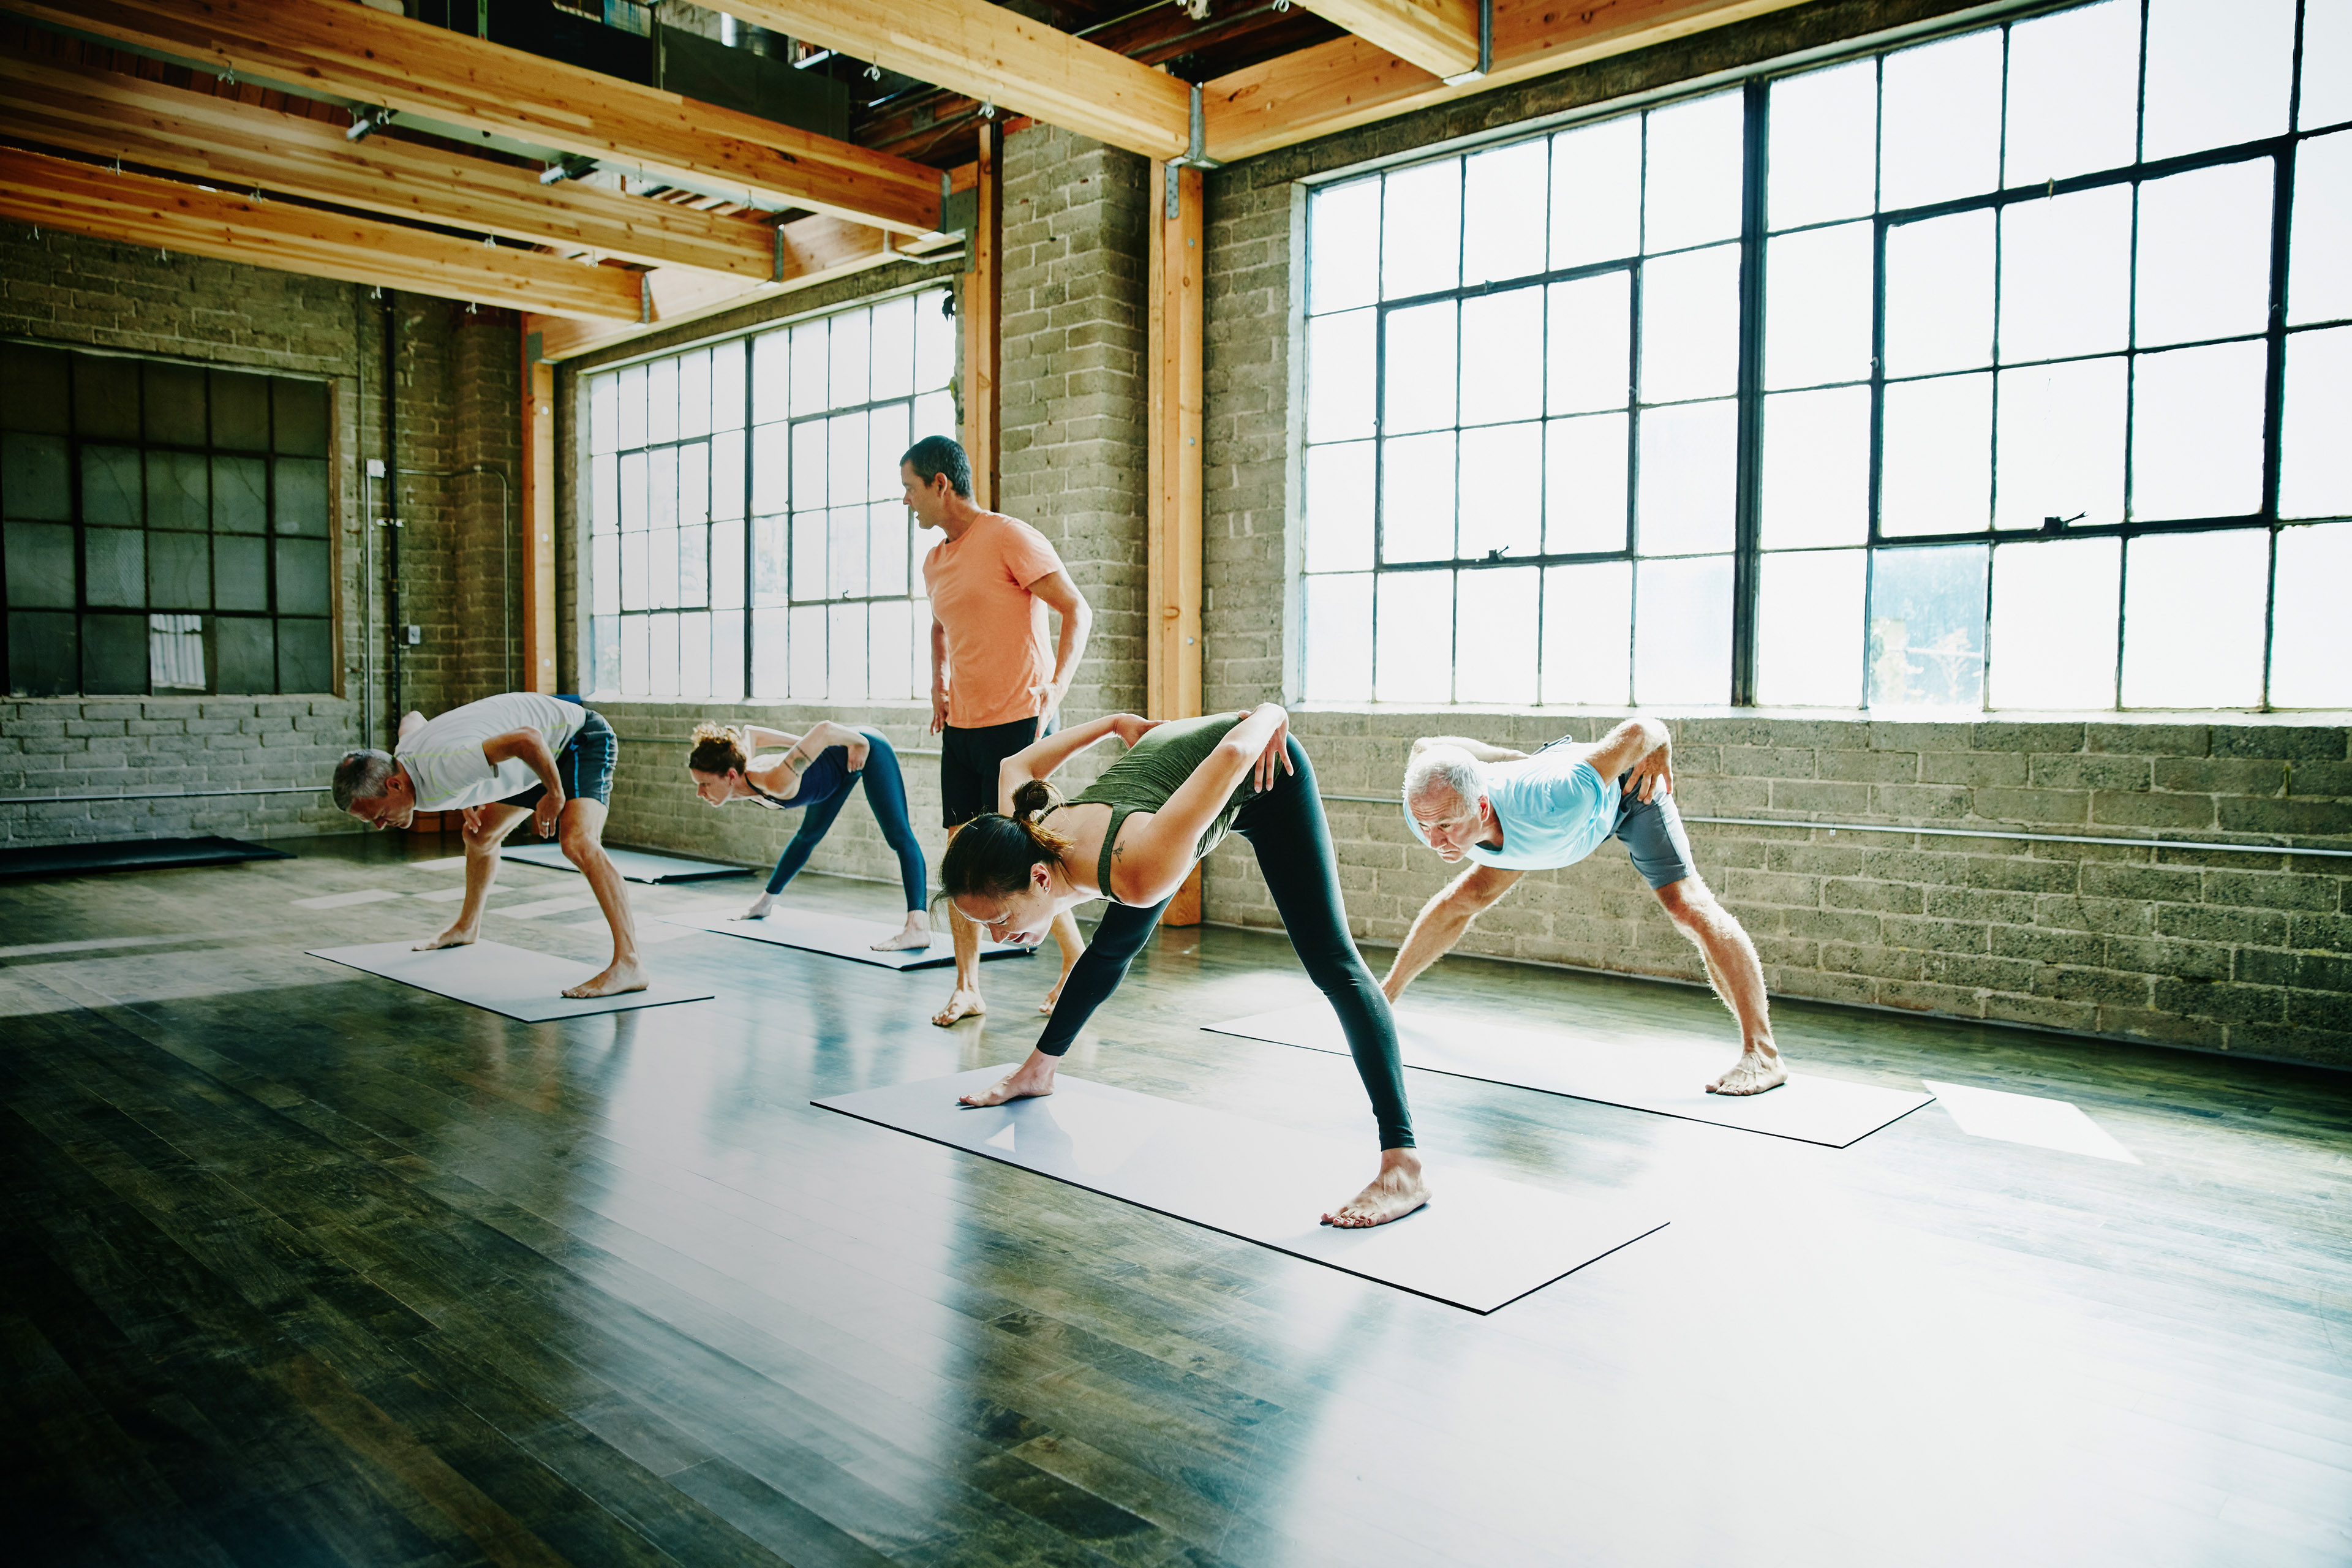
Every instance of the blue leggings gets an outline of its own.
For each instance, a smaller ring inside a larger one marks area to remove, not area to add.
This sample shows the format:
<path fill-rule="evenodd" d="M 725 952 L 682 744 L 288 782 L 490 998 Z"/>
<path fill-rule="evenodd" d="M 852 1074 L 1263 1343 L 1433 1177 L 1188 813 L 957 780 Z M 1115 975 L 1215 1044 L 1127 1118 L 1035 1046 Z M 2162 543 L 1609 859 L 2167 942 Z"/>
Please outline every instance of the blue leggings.
<path fill-rule="evenodd" d="M 911 911 L 926 908 L 927 864 L 909 821 L 906 793 L 898 761 L 888 741 L 876 730 L 860 728 L 858 732 L 870 745 L 867 763 L 862 772 L 847 773 L 834 793 L 805 806 L 799 829 L 782 853 L 765 889 L 771 895 L 779 893 L 806 863 L 862 778 L 867 800 L 887 841 L 898 856 L 908 909 Z"/>

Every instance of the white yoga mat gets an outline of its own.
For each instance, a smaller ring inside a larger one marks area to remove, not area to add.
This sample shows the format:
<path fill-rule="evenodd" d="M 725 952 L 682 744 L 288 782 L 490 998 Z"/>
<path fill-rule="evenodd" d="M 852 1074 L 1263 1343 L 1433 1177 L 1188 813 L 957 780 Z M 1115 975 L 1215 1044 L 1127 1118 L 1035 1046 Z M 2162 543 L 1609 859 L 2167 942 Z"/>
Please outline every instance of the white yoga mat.
<path fill-rule="evenodd" d="M 933 931 L 929 948 L 886 952 L 874 952 L 870 944 L 896 934 L 899 928 L 882 922 L 779 907 L 761 920 L 740 920 L 706 913 L 684 913 L 661 917 L 667 922 L 702 931 L 808 951 L 900 970 L 953 965 L 952 938 L 945 931 Z M 982 941 L 980 956 L 983 959 L 1028 956 L 1034 950 L 1017 945 Z"/>
<path fill-rule="evenodd" d="M 1490 1312 L 1662 1227 L 1664 1217 L 1613 1199 L 1559 1194 L 1433 1158 L 1429 1170 L 1434 1201 L 1412 1215 L 1368 1230 L 1339 1230 L 1320 1225 L 1318 1216 L 1353 1194 L 1377 1168 L 1372 1138 L 1348 1142 L 1061 1075 L 1055 1095 L 983 1110 L 961 1108 L 956 1096 L 990 1085 L 1013 1068 L 1001 1064 L 921 1081 L 877 1088 L 814 1100 L 817 1106 L 1024 1169 L 1328 1267 L 1482 1313 Z"/>
<path fill-rule="evenodd" d="M 1707 1094 L 1703 1087 L 1734 1065 L 1737 1041 L 1716 1047 L 1675 1043 L 1633 1043 L 1514 1028 L 1481 1020 L 1452 1020 L 1432 1013 L 1399 1011 L 1397 1017 L 1403 1061 L 1408 1067 L 1843 1148 L 1932 1101 L 1933 1095 L 1794 1072 L 1780 1088 L 1746 1097 Z M 1319 1001 L 1206 1026 L 1218 1032 L 1343 1055 L 1349 1054 L 1345 1037 L 1328 1005 Z"/>
<path fill-rule="evenodd" d="M 2127 1163 L 2140 1163 L 2134 1154 L 2073 1102 L 1926 1079 L 1946 1112 L 1969 1135 Z"/>
<path fill-rule="evenodd" d="M 420 952 L 413 950 L 413 941 L 305 951 L 316 956 L 527 1022 L 541 1022 L 709 999 L 714 993 L 691 990 L 656 978 L 646 990 L 606 997 L 573 999 L 561 995 L 562 989 L 593 976 L 603 966 L 490 942 Z"/>
<path fill-rule="evenodd" d="M 678 858 L 657 853 L 605 846 L 606 854 L 625 879 L 644 883 L 674 883 L 749 875 L 747 868 L 734 865 Z M 543 842 L 512 843 L 501 850 L 501 858 L 558 870 L 576 871 L 558 844 Z"/>

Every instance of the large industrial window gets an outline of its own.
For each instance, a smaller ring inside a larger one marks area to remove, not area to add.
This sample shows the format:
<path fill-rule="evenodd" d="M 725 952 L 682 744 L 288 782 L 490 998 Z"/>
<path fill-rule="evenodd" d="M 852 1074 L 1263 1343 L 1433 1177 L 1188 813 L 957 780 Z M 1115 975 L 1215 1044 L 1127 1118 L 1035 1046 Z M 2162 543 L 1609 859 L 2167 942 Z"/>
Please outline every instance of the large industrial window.
<path fill-rule="evenodd" d="M 1303 477 L 1303 689 L 1307 699 L 1426 703 L 1748 703 L 1931 710 L 2352 705 L 2352 9 L 2315 0 L 2106 0 L 1312 190 L 1307 209 Z"/>
<path fill-rule="evenodd" d="M 6 690 L 18 696 L 324 693 L 334 689 L 327 389 L 321 382 L 11 343 L 0 345 L 0 574 L 5 574 Z"/>
<path fill-rule="evenodd" d="M 916 437 L 955 431 L 952 393 L 956 337 L 945 289 L 928 289 L 590 376 L 592 477 L 590 584 L 595 689 L 608 693 L 690 699 L 853 702 L 909 699 L 929 689 L 928 636 L 915 528 L 902 500 L 898 458 Z"/>

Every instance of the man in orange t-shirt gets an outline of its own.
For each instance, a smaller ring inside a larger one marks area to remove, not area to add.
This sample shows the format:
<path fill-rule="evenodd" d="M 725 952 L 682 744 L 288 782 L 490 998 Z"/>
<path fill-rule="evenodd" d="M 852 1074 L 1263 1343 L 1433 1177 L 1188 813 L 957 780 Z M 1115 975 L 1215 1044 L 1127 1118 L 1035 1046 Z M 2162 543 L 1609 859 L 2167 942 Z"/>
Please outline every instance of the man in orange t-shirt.
<path fill-rule="evenodd" d="M 918 441 L 901 458 L 905 501 L 921 527 L 940 529 L 946 537 L 925 556 L 923 573 L 932 613 L 932 732 L 942 734 L 941 790 L 945 825 L 950 833 L 982 813 L 999 811 L 999 765 L 1050 731 L 1087 641 L 1092 612 L 1045 537 L 1023 521 L 974 505 L 969 458 L 958 442 L 938 435 Z M 980 931 L 949 905 L 947 913 L 956 956 L 956 990 L 932 1021 L 943 1026 L 986 1011 L 979 988 Z M 1065 910 L 1050 927 L 1062 953 L 1062 974 L 1041 1010 L 1048 1012 L 1084 948 L 1074 918 Z M 1048 609 L 1062 616 L 1058 648 L 1048 663 Z"/>

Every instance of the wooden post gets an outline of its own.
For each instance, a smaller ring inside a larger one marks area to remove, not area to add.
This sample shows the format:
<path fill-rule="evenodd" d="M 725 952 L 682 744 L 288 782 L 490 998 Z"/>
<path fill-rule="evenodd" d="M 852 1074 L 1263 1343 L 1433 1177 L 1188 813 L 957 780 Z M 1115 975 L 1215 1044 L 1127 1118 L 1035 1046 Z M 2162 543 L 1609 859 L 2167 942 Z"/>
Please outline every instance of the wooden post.
<path fill-rule="evenodd" d="M 1148 433 L 1147 717 L 1168 719 L 1199 716 L 1202 710 L 1202 174 L 1199 169 L 1154 163 L 1148 274 Z M 1195 925 L 1201 921 L 1201 875 L 1197 867 L 1162 916 L 1165 925 Z"/>
<path fill-rule="evenodd" d="M 523 381 L 521 459 L 521 674 L 526 690 L 552 694 L 558 690 L 555 529 L 557 479 L 554 406 L 554 367 L 537 356 L 538 336 L 526 323 L 522 341 Z M 583 692 L 593 683 L 584 658 L 580 688 Z"/>
<path fill-rule="evenodd" d="M 964 326 L 963 446 L 971 463 L 974 502 L 983 510 L 993 510 L 999 505 L 1001 405 L 999 400 L 1002 309 L 1002 127 L 985 121 L 979 129 L 974 221 L 967 244 L 971 268 L 966 275 L 962 307 Z"/>

